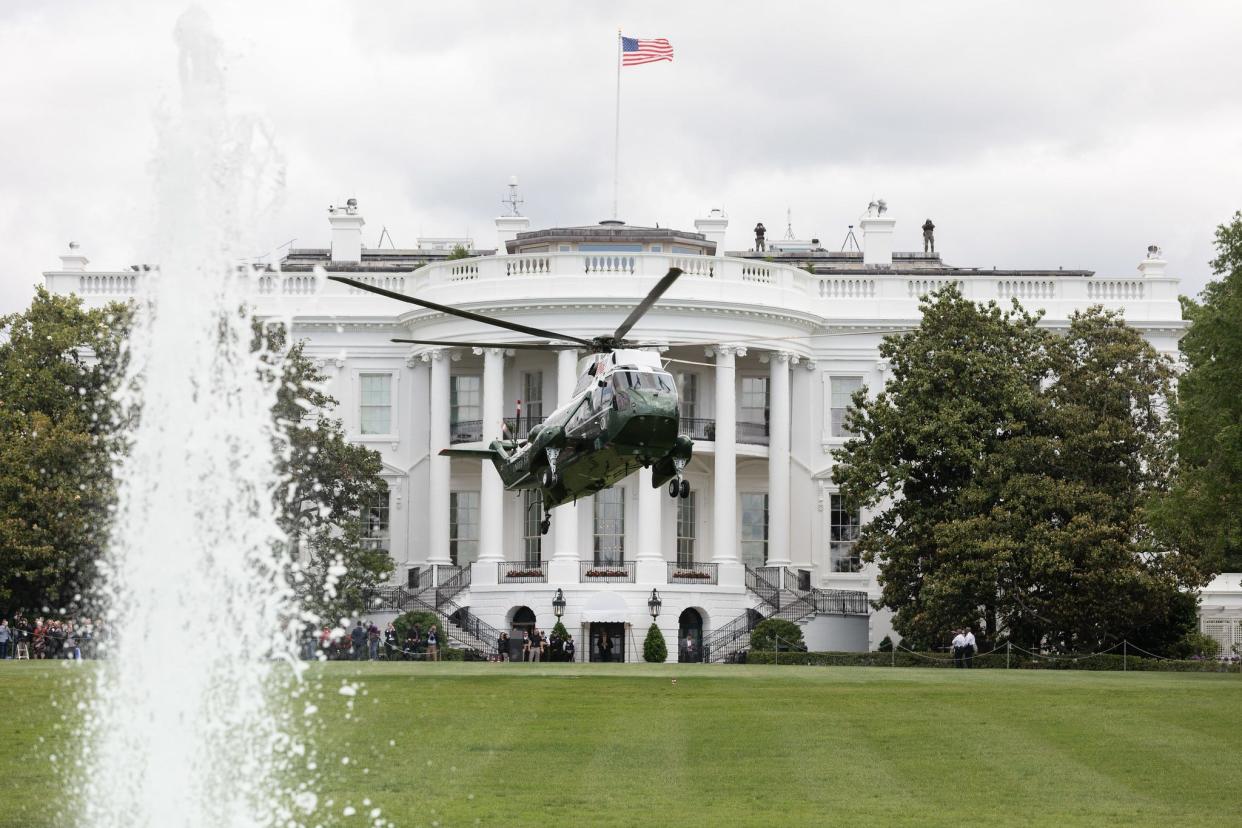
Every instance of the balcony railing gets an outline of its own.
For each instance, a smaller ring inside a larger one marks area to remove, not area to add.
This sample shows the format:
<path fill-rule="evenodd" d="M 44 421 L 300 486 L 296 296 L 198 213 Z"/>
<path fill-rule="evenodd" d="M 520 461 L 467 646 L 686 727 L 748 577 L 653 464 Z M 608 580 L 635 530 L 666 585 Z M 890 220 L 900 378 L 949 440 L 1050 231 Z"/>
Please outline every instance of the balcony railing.
<path fill-rule="evenodd" d="M 454 444 L 470 442 L 477 442 L 482 440 L 482 420 L 468 420 L 456 422 L 450 424 L 450 443 Z"/>
<path fill-rule="evenodd" d="M 498 563 L 498 583 L 547 583 L 548 569 L 547 561 L 536 564 L 529 564 L 523 561 L 507 561 Z"/>
<path fill-rule="evenodd" d="M 667 583 L 674 584 L 697 584 L 714 585 L 718 583 L 718 565 L 714 563 L 698 563 L 680 564 L 673 562 L 667 562 L 668 572 Z"/>
<path fill-rule="evenodd" d="M 693 440 L 706 441 L 716 441 L 716 420 L 706 418 L 689 418 L 681 417 L 679 421 L 679 434 L 689 437 Z M 760 445 L 768 445 L 769 441 L 768 433 L 769 429 L 767 423 L 757 423 L 738 421 L 736 425 L 736 440 L 740 443 Z"/>
<path fill-rule="evenodd" d="M 814 594 L 816 612 L 827 613 L 868 616 L 870 612 L 870 605 L 867 593 L 860 591 L 832 590 L 825 590 L 815 589 Z"/>
<path fill-rule="evenodd" d="M 507 434 L 503 435 L 509 439 L 527 439 L 531 430 L 544 421 L 544 418 L 538 417 L 523 416 L 519 418 L 505 418 L 504 421 L 507 427 Z"/>
<path fill-rule="evenodd" d="M 635 583 L 635 564 L 631 562 L 599 564 L 587 562 L 580 562 L 580 583 Z"/>

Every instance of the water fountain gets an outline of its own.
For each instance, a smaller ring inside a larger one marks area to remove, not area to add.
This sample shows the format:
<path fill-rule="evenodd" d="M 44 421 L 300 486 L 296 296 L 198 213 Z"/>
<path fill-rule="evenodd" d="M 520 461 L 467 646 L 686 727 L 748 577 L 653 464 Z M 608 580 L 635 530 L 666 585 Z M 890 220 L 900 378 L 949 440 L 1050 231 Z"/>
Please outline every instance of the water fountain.
<path fill-rule="evenodd" d="M 271 421 L 272 386 L 260 376 L 262 354 L 253 352 L 251 320 L 243 308 L 248 271 L 237 266 L 256 204 L 272 176 L 272 156 L 253 125 L 228 116 L 219 43 L 204 12 L 192 8 L 177 23 L 181 96 L 179 111 L 164 118 L 156 162 L 158 273 L 152 272 L 129 346 L 130 366 L 121 401 L 136 418 L 126 456 L 118 462 L 119 500 L 101 588 L 114 638 L 98 675 L 95 702 L 87 712 L 81 821 L 91 826 L 257 826 L 302 824 L 317 807 L 306 778 L 308 761 L 285 685 L 296 685 L 298 610 L 280 556 L 273 502 L 280 437 Z"/>

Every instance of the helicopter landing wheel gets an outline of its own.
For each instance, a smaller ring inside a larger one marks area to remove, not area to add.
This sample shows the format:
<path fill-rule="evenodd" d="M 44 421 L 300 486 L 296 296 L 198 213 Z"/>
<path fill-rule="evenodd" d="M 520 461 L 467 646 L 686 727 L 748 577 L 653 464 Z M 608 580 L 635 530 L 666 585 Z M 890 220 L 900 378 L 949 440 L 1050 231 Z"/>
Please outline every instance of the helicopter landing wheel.
<path fill-rule="evenodd" d="M 554 473 L 550 468 L 546 468 L 541 472 L 540 481 L 543 488 L 550 489 L 554 487 L 559 481 L 559 476 Z"/>
<path fill-rule="evenodd" d="M 670 497 L 675 498 L 679 496 L 680 487 L 678 481 L 675 479 L 670 481 L 668 489 Z"/>
<path fill-rule="evenodd" d="M 550 528 L 550 517 L 546 517 L 540 522 L 539 526 L 540 534 L 542 535 L 546 535 Z"/>
<path fill-rule="evenodd" d="M 679 491 L 679 495 L 681 499 L 688 499 L 690 492 L 690 486 L 688 480 L 680 480 Z"/>

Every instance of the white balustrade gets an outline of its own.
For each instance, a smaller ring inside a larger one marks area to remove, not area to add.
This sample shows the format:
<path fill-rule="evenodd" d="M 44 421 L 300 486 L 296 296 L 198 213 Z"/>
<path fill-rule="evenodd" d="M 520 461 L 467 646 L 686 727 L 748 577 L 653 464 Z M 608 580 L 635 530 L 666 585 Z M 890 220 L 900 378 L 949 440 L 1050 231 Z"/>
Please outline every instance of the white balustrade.
<path fill-rule="evenodd" d="M 951 284 L 955 284 L 960 288 L 964 287 L 960 280 L 944 278 L 928 278 L 916 279 L 907 279 L 907 293 L 909 297 L 917 299 L 924 295 L 933 293 Z"/>
<path fill-rule="evenodd" d="M 997 282 L 997 296 L 1002 299 L 1016 298 L 1021 299 L 1051 299 L 1055 297 L 1056 291 L 1056 281 L 1049 279 L 1043 280 L 1002 280 Z"/>
<path fill-rule="evenodd" d="M 135 292 L 137 285 L 138 273 L 131 274 L 91 274 L 78 277 L 78 292 L 83 295 L 97 295 L 118 296 L 129 295 Z"/>
<path fill-rule="evenodd" d="M 633 274 L 635 270 L 635 257 L 631 255 L 590 255 L 585 257 L 585 273 L 626 273 Z"/>
<path fill-rule="evenodd" d="M 1089 299 L 1106 301 L 1113 300 L 1141 300 L 1145 298 L 1145 284 L 1143 280 L 1135 279 L 1097 280 L 1093 279 L 1087 281 L 1087 295 Z"/>
<path fill-rule="evenodd" d="M 546 256 L 516 255 L 505 256 L 505 267 L 506 275 L 511 276 L 538 275 L 548 275 L 553 273 L 551 260 Z"/>
<path fill-rule="evenodd" d="M 741 269 L 741 277 L 743 281 L 765 284 L 772 284 L 772 267 L 749 263 L 745 263 Z"/>
<path fill-rule="evenodd" d="M 678 268 L 687 276 L 712 278 L 715 274 L 714 264 L 716 260 L 712 257 L 694 256 L 695 257 L 674 258 L 671 262 L 671 266 Z"/>
<path fill-rule="evenodd" d="M 876 294 L 876 280 L 872 278 L 850 278 L 836 277 L 818 279 L 818 295 L 822 298 L 873 298 Z"/>

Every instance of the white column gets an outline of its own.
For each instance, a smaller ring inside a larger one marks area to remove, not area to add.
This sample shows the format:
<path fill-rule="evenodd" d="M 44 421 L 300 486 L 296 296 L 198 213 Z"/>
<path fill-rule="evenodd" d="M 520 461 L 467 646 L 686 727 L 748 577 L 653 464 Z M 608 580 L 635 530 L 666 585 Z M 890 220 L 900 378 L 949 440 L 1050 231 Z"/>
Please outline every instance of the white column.
<path fill-rule="evenodd" d="M 504 559 L 503 535 L 504 525 L 503 517 L 504 495 L 503 483 L 492 461 L 488 459 L 481 461 L 481 476 L 479 562 L 487 564 L 474 574 L 481 574 L 484 583 L 494 582 L 496 575 L 494 563 Z M 500 438 L 503 413 L 503 386 L 504 352 L 502 348 L 474 349 L 483 352 L 484 360 L 482 414 L 482 440 L 485 445 Z"/>
<path fill-rule="evenodd" d="M 444 348 L 424 353 L 423 359 L 430 363 L 429 454 L 429 489 L 428 498 L 429 520 L 429 548 L 427 552 L 427 564 L 450 564 L 449 535 L 449 520 L 450 458 L 440 455 L 441 450 L 450 446 L 450 375 L 448 353 Z"/>
<path fill-rule="evenodd" d="M 554 547 L 553 560 L 550 564 L 549 581 L 561 583 L 576 583 L 578 579 L 577 565 L 579 558 L 579 508 L 576 502 L 557 506 L 552 515 L 552 528 Z M 557 407 L 563 405 L 571 398 L 578 379 L 577 362 L 579 353 L 575 350 L 558 351 L 557 368 Z"/>
<path fill-rule="evenodd" d="M 738 530 L 736 518 L 736 412 L 735 357 L 747 353 L 744 347 L 733 345 L 722 345 L 713 348 L 716 360 L 715 393 L 715 462 L 714 483 L 713 562 L 726 565 L 738 563 Z"/>
<path fill-rule="evenodd" d="M 789 566 L 792 562 L 790 554 L 790 499 L 789 495 L 790 477 L 790 379 L 789 372 L 791 355 L 782 351 L 770 354 L 769 413 L 768 564 L 772 566 Z"/>
<path fill-rule="evenodd" d="M 667 572 L 661 546 L 662 503 L 668 496 L 664 487 L 652 488 L 652 471 L 648 467 L 640 470 L 635 477 L 638 488 L 638 549 L 635 558 L 637 583 L 664 584 L 667 580 Z"/>

